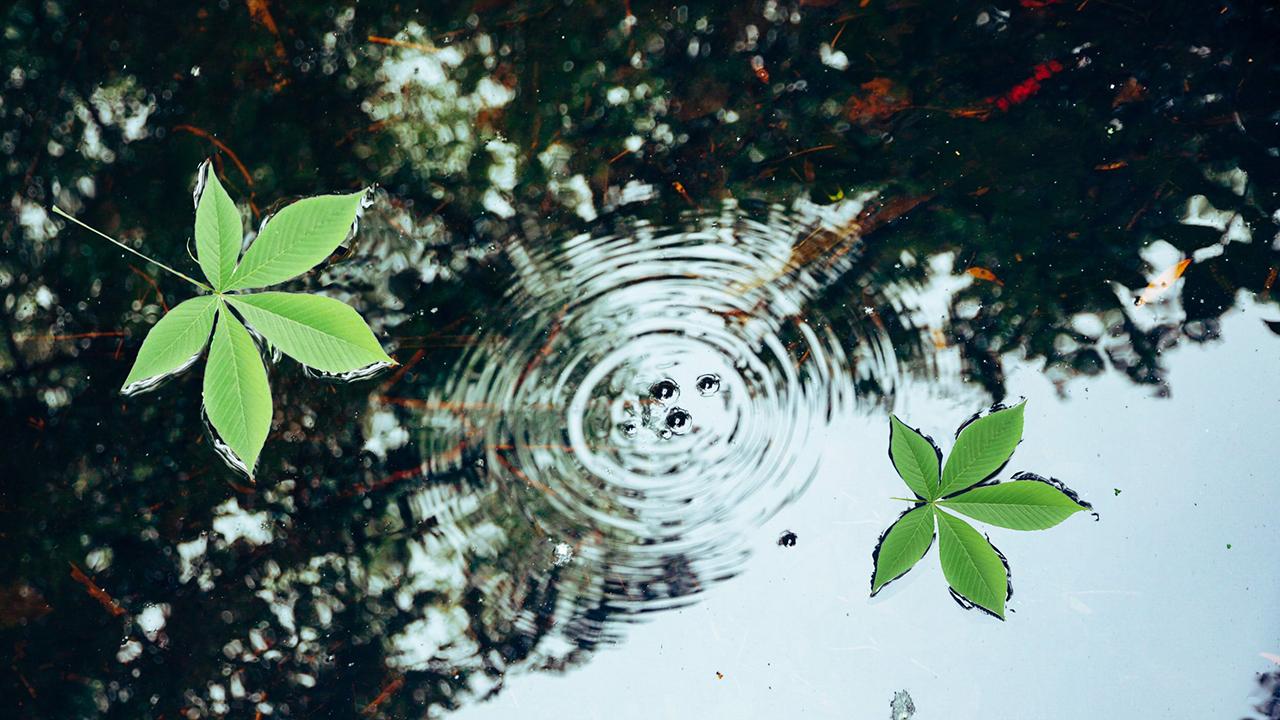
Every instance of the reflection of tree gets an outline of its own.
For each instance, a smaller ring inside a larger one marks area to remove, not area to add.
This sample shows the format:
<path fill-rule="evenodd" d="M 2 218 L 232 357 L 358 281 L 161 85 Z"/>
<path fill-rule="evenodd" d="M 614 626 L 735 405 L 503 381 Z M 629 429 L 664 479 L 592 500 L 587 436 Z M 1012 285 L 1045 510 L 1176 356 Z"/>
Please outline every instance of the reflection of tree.
<path fill-rule="evenodd" d="M 786 201 L 880 187 L 885 198 L 929 198 L 867 236 L 855 269 L 823 291 L 820 310 L 855 337 L 873 325 L 905 366 L 924 366 L 937 345 L 961 348 L 969 376 L 1001 395 L 1001 358 L 1012 351 L 1046 363 L 1057 379 L 1114 368 L 1141 382 L 1162 382 L 1159 352 L 1176 341 L 1209 339 L 1241 289 L 1269 299 L 1276 266 L 1276 18 L 1264 6 L 1085 3 L 1001 12 L 936 3 L 871 4 L 845 19 L 839 9 L 751 3 L 730 14 L 711 1 L 647 10 L 624 23 L 622 3 L 438 3 L 418 16 L 414 30 L 396 2 L 159 4 L 22 1 L 3 12 L 0 65 L 8 69 L 0 109 L 0 196 L 10 209 L 0 230 L 0 387 L 6 469 L 0 476 L 0 653 L 0 695 L 23 716 L 148 716 L 223 703 L 236 715 L 269 701 L 278 715 L 347 714 L 371 704 L 388 715 L 417 714 L 499 688 L 511 668 L 565 668 L 617 634 L 616 622 L 655 598 L 677 601 L 700 587 L 688 558 L 668 557 L 641 576 L 586 528 L 562 528 L 588 562 L 556 567 L 549 539 L 513 507 L 538 515 L 536 495 L 511 501 L 480 471 L 421 472 L 413 443 L 364 448 L 380 431 L 364 385 L 317 392 L 286 363 L 273 372 L 279 417 L 263 465 L 271 486 L 234 489 L 199 437 L 198 378 L 182 377 L 155 395 L 123 403 L 115 392 L 145 327 L 186 290 L 129 265 L 113 248 L 59 229 L 42 209 L 55 202 L 165 258 L 182 259 L 192 219 L 184 195 L 198 161 L 211 152 L 232 193 L 256 216 L 278 198 L 380 182 L 386 194 L 349 258 L 305 280 L 353 302 L 416 363 L 393 393 L 412 400 L 436 386 L 477 318 L 494 313 L 502 288 L 475 279 L 503 266 L 503 242 L 512 226 L 554 237 L 616 199 L 633 178 L 660 187 L 665 215 L 732 195 Z M 1246 223 L 1253 241 L 1232 241 L 1188 269 L 1175 314 L 1143 316 L 1110 283 L 1141 289 L 1149 273 L 1138 250 L 1159 237 L 1186 255 L 1219 242 L 1226 230 L 1180 222 L 1195 195 Z M 1004 283 L 976 282 L 950 293 L 936 328 L 894 304 L 907 289 L 928 287 L 927 257 L 952 253 L 952 275 L 978 265 Z M 419 83 L 392 84 L 387 72 L 447 46 L 451 96 Z M 270 543 L 226 542 L 229 496 L 246 515 L 270 521 Z M 1050 58 L 1067 66 L 1006 112 L 983 101 L 1015 88 Z M 129 612 L 116 620 L 67 571 L 72 560 Z M 146 605 L 168 605 L 166 625 L 149 640 L 139 621 Z M 822 46 L 835 44 L 848 69 L 824 66 Z M 392 642 L 431 630 L 415 655 Z M 870 373 L 857 386 L 871 396 L 890 388 Z M 391 414 L 388 439 L 418 416 Z M 441 123 L 470 129 L 441 143 Z M 272 22 L 250 12 L 269 5 Z"/>

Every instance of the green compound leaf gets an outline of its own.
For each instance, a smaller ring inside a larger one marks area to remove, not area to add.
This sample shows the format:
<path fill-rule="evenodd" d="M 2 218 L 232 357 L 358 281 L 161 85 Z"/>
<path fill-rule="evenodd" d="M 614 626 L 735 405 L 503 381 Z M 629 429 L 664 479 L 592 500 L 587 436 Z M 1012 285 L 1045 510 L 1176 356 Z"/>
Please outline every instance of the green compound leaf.
<path fill-rule="evenodd" d="M 266 222 L 235 270 L 226 288 L 232 290 L 255 288 L 282 282 L 305 272 L 324 260 L 340 245 L 350 232 L 366 192 L 361 191 L 353 194 L 320 196 L 300 200 L 284 208 Z"/>
<path fill-rule="evenodd" d="M 1086 509 L 1062 491 L 1048 483 L 1031 480 L 1019 480 L 989 486 L 974 488 L 939 504 L 976 520 L 1006 528 L 1023 531 L 1046 529 L 1057 525 L 1075 513 Z"/>
<path fill-rule="evenodd" d="M 926 554 L 934 539 L 934 507 L 926 504 L 915 507 L 903 514 L 882 536 L 873 554 L 874 569 L 871 595 L 875 595 L 883 586 L 904 575 Z"/>
<path fill-rule="evenodd" d="M 890 417 L 891 432 L 889 453 L 894 466 L 906 485 L 919 497 L 926 500 L 933 500 L 938 497 L 939 481 L 939 468 L 941 464 L 941 451 L 926 437 L 917 430 L 909 427 L 895 416 Z"/>
<path fill-rule="evenodd" d="M 966 522 L 945 512 L 937 511 L 938 525 L 939 553 L 944 576 L 954 592 L 967 601 L 1003 619 L 1005 614 L 1005 602 L 1008 595 L 1008 581 L 1007 570 L 999 554 L 986 538 Z"/>
<path fill-rule="evenodd" d="M 243 240 L 243 228 L 241 218 L 234 203 L 221 184 L 210 163 L 206 161 L 201 167 L 204 183 L 196 209 L 195 234 L 197 257 L 202 270 L 215 291 L 222 291 L 232 276 Z"/>
<path fill-rule="evenodd" d="M 945 497 L 985 480 L 999 471 L 1010 458 L 1022 436 L 1025 401 L 1010 408 L 998 409 L 963 426 L 943 469 L 939 497 Z"/>
<path fill-rule="evenodd" d="M 172 309 L 155 324 L 146 337 L 139 351 L 136 359 L 122 387 L 122 392 L 130 393 L 160 377 L 180 369 L 194 359 L 203 349 L 209 338 L 213 326 L 217 302 L 213 296 L 199 296 L 183 302 Z"/>
<path fill-rule="evenodd" d="M 257 347 L 247 329 L 221 304 L 205 372 L 203 394 L 205 410 L 210 421 L 224 442 L 245 465 L 245 469 L 252 478 L 255 465 L 268 433 L 272 415 L 272 400 L 265 369 Z"/>
<path fill-rule="evenodd" d="M 347 304 L 329 297 L 279 292 L 266 292 L 255 294 L 227 297 L 228 301 L 252 327 L 283 352 L 303 364 L 323 371 L 336 373 L 347 372 L 379 363 L 392 363 L 369 328 L 357 312 Z"/>

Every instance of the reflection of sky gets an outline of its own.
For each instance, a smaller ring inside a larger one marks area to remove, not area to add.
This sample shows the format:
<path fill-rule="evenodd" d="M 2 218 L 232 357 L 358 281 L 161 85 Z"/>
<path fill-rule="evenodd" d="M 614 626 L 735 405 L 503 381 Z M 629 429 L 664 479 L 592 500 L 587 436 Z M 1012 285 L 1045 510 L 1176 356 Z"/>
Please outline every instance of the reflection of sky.
<path fill-rule="evenodd" d="M 833 430 L 824 469 L 806 494 L 760 530 L 754 556 L 744 575 L 712 588 L 692 607 L 659 615 L 630 631 L 622 647 L 602 652 L 584 667 L 564 675 L 537 673 L 511 679 L 497 700 L 467 707 L 456 716 L 467 720 L 521 716 L 583 718 L 724 717 L 885 717 L 894 691 L 907 688 L 923 718 L 1241 717 L 1248 714 L 1255 673 L 1275 668 L 1260 653 L 1280 653 L 1280 566 L 1275 562 L 1274 541 L 1280 496 L 1271 456 L 1259 450 L 1273 446 L 1279 387 L 1275 373 L 1280 345 L 1259 319 L 1262 313 L 1247 300 L 1223 321 L 1223 343 L 1181 346 L 1166 353 L 1172 397 L 1161 399 L 1116 373 L 1074 380 L 1064 401 L 1037 367 L 1009 362 L 1009 393 L 1029 397 L 1026 438 L 1002 478 L 1022 468 L 1061 478 L 1094 504 L 1102 521 L 1081 514 L 1046 532 L 1023 533 L 995 528 L 989 535 L 1010 560 L 1014 591 L 1007 623 L 959 609 L 947 594 L 934 547 L 917 568 L 872 600 L 868 598 L 871 547 L 901 506 L 887 497 L 903 492 L 887 458 L 885 421 L 881 416 L 850 419 Z M 948 445 L 954 426 L 976 408 L 908 389 L 896 409 Z M 784 528 L 800 535 L 797 547 L 780 549 L 774 542 Z"/>

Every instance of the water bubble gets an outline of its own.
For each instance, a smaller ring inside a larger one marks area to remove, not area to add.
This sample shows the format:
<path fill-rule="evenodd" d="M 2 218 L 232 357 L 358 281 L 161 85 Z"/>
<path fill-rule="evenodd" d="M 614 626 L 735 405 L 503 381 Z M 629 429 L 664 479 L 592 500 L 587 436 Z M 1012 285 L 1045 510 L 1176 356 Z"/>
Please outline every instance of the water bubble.
<path fill-rule="evenodd" d="M 720 377 L 715 374 L 703 374 L 696 379 L 696 386 L 700 394 L 704 396 L 714 395 L 720 388 Z"/>
<path fill-rule="evenodd" d="M 662 403 L 670 402 L 679 398 L 679 387 L 672 379 L 663 379 L 650 386 L 649 391 L 650 396 L 655 400 Z"/>
<path fill-rule="evenodd" d="M 625 436 L 630 437 L 636 436 L 638 432 L 638 425 L 633 421 L 623 422 L 621 426 L 621 430 Z"/>
<path fill-rule="evenodd" d="M 676 433 L 683 433 L 688 431 L 692 424 L 692 417 L 687 411 L 681 408 L 673 408 L 666 416 L 665 421 L 668 428 Z"/>

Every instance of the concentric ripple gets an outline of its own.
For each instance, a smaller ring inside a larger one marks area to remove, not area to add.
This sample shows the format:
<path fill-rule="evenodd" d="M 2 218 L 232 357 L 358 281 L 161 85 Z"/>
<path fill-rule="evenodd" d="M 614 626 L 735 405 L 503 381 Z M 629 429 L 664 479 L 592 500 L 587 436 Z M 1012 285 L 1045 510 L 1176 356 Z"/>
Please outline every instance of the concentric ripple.
<path fill-rule="evenodd" d="M 774 207 L 750 214 L 730 202 L 716 215 L 691 218 L 684 228 L 663 229 L 640 221 L 615 220 L 608 229 L 533 248 L 514 241 L 507 249 L 517 281 L 504 299 L 509 315 L 481 330 L 482 339 L 466 353 L 443 395 L 429 404 L 461 415 L 464 444 L 511 496 L 536 498 L 537 508 L 524 508 L 527 517 L 555 536 L 607 537 L 600 553 L 627 547 L 630 565 L 657 567 L 675 556 L 700 566 L 717 556 L 696 575 L 730 576 L 735 536 L 767 518 L 804 489 L 816 470 L 824 431 L 852 398 L 852 376 L 840 345 L 806 302 L 819 284 L 794 264 L 795 243 L 812 234 L 820 218 Z M 440 452 L 430 462 L 435 469 L 463 461 L 464 454 Z"/>

